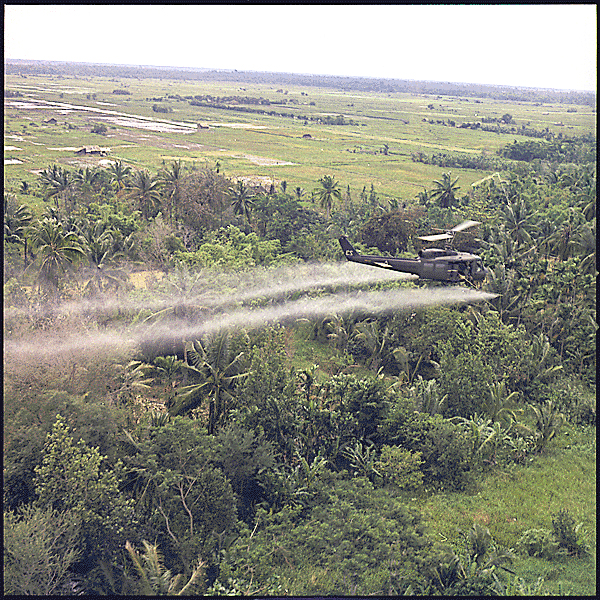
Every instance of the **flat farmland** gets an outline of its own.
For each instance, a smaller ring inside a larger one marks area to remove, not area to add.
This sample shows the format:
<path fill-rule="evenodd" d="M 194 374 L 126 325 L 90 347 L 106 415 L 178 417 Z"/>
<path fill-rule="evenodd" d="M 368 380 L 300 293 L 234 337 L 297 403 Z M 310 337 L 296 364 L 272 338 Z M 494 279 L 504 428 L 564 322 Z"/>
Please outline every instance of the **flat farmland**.
<path fill-rule="evenodd" d="M 355 194 L 372 183 L 380 195 L 410 199 L 450 169 L 458 179 L 463 190 L 492 171 L 445 168 L 413 161 L 413 153 L 455 153 L 494 156 L 505 144 L 533 139 L 518 135 L 462 128 L 461 124 L 479 121 L 497 123 L 508 113 L 516 126 L 576 136 L 595 132 L 595 113 L 590 106 L 502 101 L 498 99 L 401 93 L 370 93 L 304 86 L 280 86 L 273 84 L 105 77 L 23 76 L 6 75 L 4 128 L 5 186 L 12 187 L 21 181 L 34 182 L 38 171 L 54 163 L 75 167 L 105 164 L 120 159 L 136 168 L 146 168 L 154 172 L 170 161 L 180 160 L 188 166 L 219 166 L 229 177 L 258 177 L 311 191 L 323 175 L 333 175 L 344 189 L 349 185 Z M 109 148 L 106 156 L 77 156 L 75 149 L 91 145 Z M 91 131 L 100 125 L 106 126 L 103 135 Z"/>

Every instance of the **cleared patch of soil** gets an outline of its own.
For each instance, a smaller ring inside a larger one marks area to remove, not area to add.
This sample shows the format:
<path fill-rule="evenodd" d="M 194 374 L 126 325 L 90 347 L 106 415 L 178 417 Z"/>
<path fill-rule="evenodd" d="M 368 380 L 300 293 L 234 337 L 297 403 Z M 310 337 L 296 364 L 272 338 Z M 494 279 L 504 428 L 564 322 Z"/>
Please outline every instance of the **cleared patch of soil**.
<path fill-rule="evenodd" d="M 247 154 L 237 155 L 237 157 L 245 158 L 254 164 L 261 166 L 277 166 L 294 165 L 298 163 L 296 163 L 269 158 L 250 155 Z"/>

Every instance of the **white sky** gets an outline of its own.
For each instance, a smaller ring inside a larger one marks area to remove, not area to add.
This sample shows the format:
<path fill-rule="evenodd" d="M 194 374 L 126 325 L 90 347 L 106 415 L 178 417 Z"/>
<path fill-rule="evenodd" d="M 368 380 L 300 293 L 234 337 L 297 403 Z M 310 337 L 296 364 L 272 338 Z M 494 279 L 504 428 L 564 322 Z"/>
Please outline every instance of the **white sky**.
<path fill-rule="evenodd" d="M 4 5 L 5 58 L 248 70 L 395 78 L 596 91 L 597 19 L 596 4 L 550 5 L 243 5 Z"/>

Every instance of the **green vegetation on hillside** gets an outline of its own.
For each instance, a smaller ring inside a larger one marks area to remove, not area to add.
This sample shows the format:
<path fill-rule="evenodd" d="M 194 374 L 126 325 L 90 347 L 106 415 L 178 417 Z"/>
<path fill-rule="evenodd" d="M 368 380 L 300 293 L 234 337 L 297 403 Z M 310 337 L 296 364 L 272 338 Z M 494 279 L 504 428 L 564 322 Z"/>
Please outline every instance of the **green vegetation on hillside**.
<path fill-rule="evenodd" d="M 131 74 L 12 64 L 6 73 L 5 156 L 22 160 L 5 168 L 4 227 L 4 583 L 7 594 L 363 595 L 591 595 L 595 592 L 596 172 L 594 117 L 585 98 L 552 96 L 509 90 L 405 88 L 386 81 L 384 94 L 357 81 L 319 79 L 319 88 L 303 80 L 244 82 L 227 73 L 156 79 L 131 79 Z M 467 219 L 481 221 L 476 233 L 457 233 L 455 247 L 480 253 L 489 272 L 483 289 L 497 296 L 472 305 L 411 306 L 374 312 L 341 300 L 377 292 L 400 296 L 414 292 L 443 296 L 445 287 L 398 279 L 343 278 L 344 257 L 336 237 L 345 233 L 361 251 L 411 256 L 424 246 L 419 237 Z M 63 101 L 86 108 L 52 119 L 54 108 L 31 109 L 17 102 Z M 85 146 L 111 147 L 105 154 L 74 154 Z M 103 102 L 120 114 L 102 113 Z"/>

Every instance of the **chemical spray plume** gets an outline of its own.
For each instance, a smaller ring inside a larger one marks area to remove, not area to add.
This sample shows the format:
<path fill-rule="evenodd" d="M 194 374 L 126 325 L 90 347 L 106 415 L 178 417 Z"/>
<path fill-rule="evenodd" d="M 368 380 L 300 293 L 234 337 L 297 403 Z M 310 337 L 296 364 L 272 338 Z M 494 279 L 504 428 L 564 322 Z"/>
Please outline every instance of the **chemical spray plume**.
<path fill-rule="evenodd" d="M 275 299 L 299 292 L 317 289 L 327 290 L 340 287 L 349 288 L 386 282 L 416 279 L 416 276 L 380 269 L 372 269 L 353 263 L 338 263 L 312 263 L 273 268 L 256 268 L 244 273 L 229 274 L 217 273 L 206 270 L 191 274 L 184 272 L 160 285 L 163 291 L 153 292 L 151 297 L 138 300 L 107 298 L 92 298 L 55 304 L 48 303 L 35 309 L 36 317 L 85 315 L 90 316 L 108 315 L 118 310 L 129 313 L 145 310 L 158 311 L 175 306 L 182 308 L 216 308 L 263 298 Z M 4 312 L 6 317 L 30 314 L 32 310 L 25 308 L 7 307 Z"/>
<path fill-rule="evenodd" d="M 227 330 L 252 329 L 276 323 L 287 323 L 303 318 L 317 318 L 335 314 L 340 315 L 355 311 L 376 315 L 381 315 L 396 311 L 403 311 L 443 304 L 453 304 L 470 303 L 488 300 L 497 295 L 460 287 L 421 289 L 398 289 L 375 292 L 338 293 L 332 295 L 303 299 L 257 309 L 245 308 L 210 316 L 202 322 L 193 323 L 172 319 L 150 325 L 140 325 L 135 328 L 66 336 L 38 334 L 34 340 L 5 341 L 5 353 L 12 354 L 40 356 L 89 350 L 100 351 L 114 349 L 124 350 L 132 349 L 143 340 L 147 342 L 152 339 L 159 340 L 169 336 L 189 340 Z"/>

